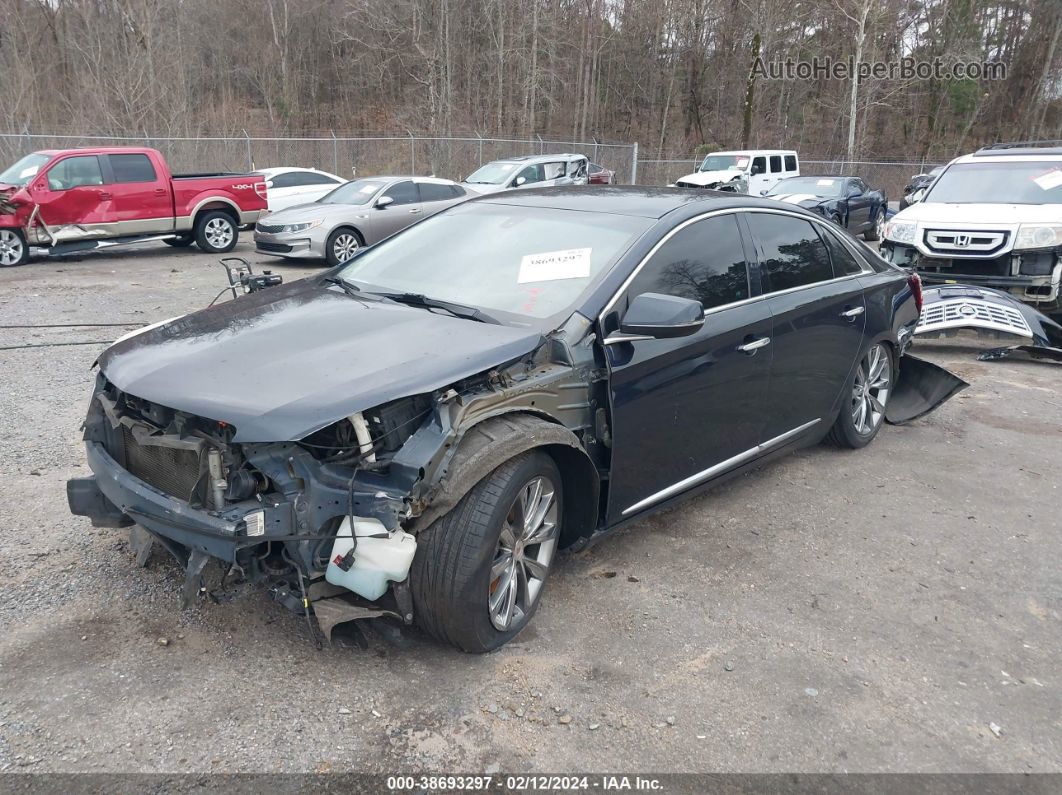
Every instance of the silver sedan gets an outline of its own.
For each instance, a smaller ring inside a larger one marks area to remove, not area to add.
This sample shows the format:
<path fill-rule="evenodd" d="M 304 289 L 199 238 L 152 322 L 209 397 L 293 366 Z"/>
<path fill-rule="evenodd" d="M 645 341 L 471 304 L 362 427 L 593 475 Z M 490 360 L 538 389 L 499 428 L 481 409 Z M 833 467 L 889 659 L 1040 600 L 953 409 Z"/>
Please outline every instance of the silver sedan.
<path fill-rule="evenodd" d="M 257 252 L 286 257 L 326 258 L 332 266 L 350 259 L 361 247 L 373 244 L 426 217 L 469 198 L 463 187 L 449 180 L 427 177 L 392 177 L 364 178 L 345 183 L 317 201 L 288 208 L 265 216 L 256 224 L 254 238 Z"/>

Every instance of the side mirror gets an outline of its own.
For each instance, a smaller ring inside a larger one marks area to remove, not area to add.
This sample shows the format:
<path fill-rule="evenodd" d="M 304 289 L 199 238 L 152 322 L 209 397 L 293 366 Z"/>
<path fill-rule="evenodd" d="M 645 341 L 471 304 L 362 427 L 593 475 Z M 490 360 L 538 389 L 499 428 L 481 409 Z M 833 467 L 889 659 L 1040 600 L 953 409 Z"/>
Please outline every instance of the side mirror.
<path fill-rule="evenodd" d="M 642 293 L 632 300 L 620 323 L 620 332 L 624 334 L 660 338 L 671 338 L 687 336 L 695 333 L 703 326 L 705 318 L 702 303 L 691 299 L 652 293 Z"/>
<path fill-rule="evenodd" d="M 378 209 L 382 209 L 392 204 L 395 200 L 391 197 L 386 195 L 380 197 L 375 203 L 375 207 Z"/>
<path fill-rule="evenodd" d="M 527 178 L 521 176 L 517 177 L 513 184 L 516 186 L 521 186 L 527 182 Z"/>
<path fill-rule="evenodd" d="M 760 195 L 762 196 L 766 196 L 768 194 L 768 190 L 766 189 L 764 189 L 760 191 Z"/>

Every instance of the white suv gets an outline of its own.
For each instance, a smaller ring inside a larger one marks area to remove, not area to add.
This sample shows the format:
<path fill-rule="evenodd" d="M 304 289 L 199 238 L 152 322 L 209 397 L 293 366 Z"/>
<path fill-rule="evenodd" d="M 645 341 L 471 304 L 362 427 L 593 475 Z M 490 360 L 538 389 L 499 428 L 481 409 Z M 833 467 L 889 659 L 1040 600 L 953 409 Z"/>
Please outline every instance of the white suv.
<path fill-rule="evenodd" d="M 800 175 L 799 158 L 796 152 L 791 150 L 747 150 L 711 153 L 706 156 L 695 172 L 679 179 L 670 187 L 691 188 L 705 188 L 731 192 L 744 193 L 756 196 L 762 195 L 782 179 Z"/>
<path fill-rule="evenodd" d="M 995 144 L 950 162 L 920 201 L 900 211 L 885 227 L 881 254 L 895 264 L 915 267 L 925 283 L 966 283 L 1001 289 L 1048 312 L 1058 309 L 1062 264 L 1062 142 L 1036 143 Z"/>

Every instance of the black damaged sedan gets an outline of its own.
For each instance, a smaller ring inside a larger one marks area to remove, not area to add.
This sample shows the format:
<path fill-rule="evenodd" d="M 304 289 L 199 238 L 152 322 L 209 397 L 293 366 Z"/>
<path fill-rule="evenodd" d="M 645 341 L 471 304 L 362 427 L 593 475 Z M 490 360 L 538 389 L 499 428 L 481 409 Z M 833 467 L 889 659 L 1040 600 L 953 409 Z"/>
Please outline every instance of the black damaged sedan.
<path fill-rule="evenodd" d="M 70 509 L 101 526 L 129 526 L 140 562 L 158 544 L 185 566 L 184 603 L 197 599 L 207 563 L 218 560 L 222 576 L 267 584 L 275 598 L 315 620 L 327 636 L 338 622 L 381 617 L 419 625 L 434 637 L 468 651 L 487 652 L 514 637 L 532 618 L 562 547 L 578 546 L 785 452 L 828 438 L 842 447 L 862 448 L 879 432 L 890 404 L 905 403 L 908 415 L 923 410 L 902 395 L 910 357 L 903 357 L 920 313 L 918 278 L 884 261 L 819 216 L 763 199 L 704 191 L 604 187 L 516 191 L 475 199 L 420 222 L 324 274 L 254 293 L 141 331 L 115 343 L 103 355 L 83 434 L 93 476 L 68 482 Z"/>

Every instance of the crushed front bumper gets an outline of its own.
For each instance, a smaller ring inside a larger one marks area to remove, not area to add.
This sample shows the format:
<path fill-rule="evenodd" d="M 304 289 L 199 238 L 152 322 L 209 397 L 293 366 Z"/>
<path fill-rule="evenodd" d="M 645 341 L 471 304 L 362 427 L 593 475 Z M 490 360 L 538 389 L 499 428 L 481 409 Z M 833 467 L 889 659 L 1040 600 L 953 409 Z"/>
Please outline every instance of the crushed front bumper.
<path fill-rule="evenodd" d="M 96 525 L 123 526 L 136 522 L 154 534 L 169 540 L 188 550 L 196 550 L 227 562 L 236 562 L 236 552 L 240 547 L 261 543 L 257 536 L 248 534 L 248 528 L 269 528 L 270 536 L 290 534 L 293 524 L 292 505 L 286 502 L 270 503 L 251 500 L 235 504 L 221 513 L 193 508 L 186 502 L 162 492 L 123 469 L 99 442 L 87 441 L 86 446 L 87 461 L 94 477 L 68 480 L 68 501 L 72 514 L 90 517 Z"/>

